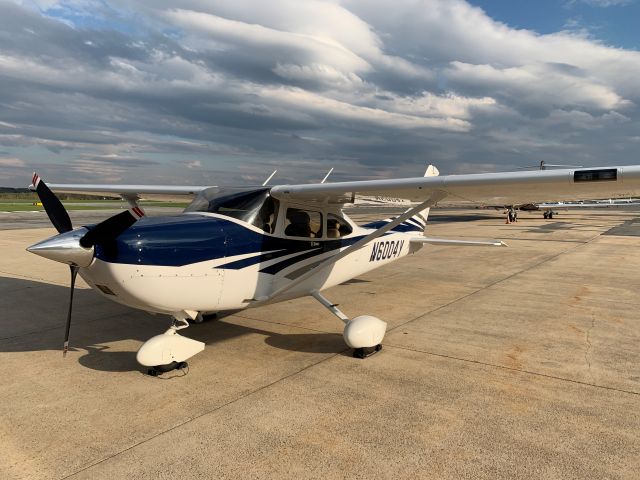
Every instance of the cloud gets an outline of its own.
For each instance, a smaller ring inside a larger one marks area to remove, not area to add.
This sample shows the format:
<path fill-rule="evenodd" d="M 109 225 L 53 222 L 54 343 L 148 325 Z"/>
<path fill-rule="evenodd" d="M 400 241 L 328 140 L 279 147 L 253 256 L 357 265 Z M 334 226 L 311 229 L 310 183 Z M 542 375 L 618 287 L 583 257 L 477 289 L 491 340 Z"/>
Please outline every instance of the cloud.
<path fill-rule="evenodd" d="M 184 160 L 179 162 L 187 168 L 190 169 L 202 168 L 202 164 L 200 160 Z"/>
<path fill-rule="evenodd" d="M 289 181 L 322 175 L 331 166 L 341 166 L 335 178 L 368 178 L 419 174 L 427 162 L 436 162 L 443 173 L 478 169 L 501 169 L 574 155 L 583 162 L 601 163 L 603 158 L 618 163 L 632 162 L 640 118 L 640 53 L 611 47 L 578 29 L 546 34 L 512 28 L 462 0 L 396 0 L 392 5 L 383 0 L 276 0 L 266 3 L 255 0 L 221 1 L 114 0 L 107 5 L 93 0 L 48 0 L 37 4 L 0 2 L 0 143 L 8 158 L 22 159 L 56 174 L 57 181 L 95 181 L 145 175 L 145 183 L 179 183 L 256 181 L 274 168 L 287 169 Z"/>
<path fill-rule="evenodd" d="M 18 168 L 25 167 L 26 163 L 22 160 L 18 158 L 12 157 L 0 157 L 0 167 L 9 168 Z"/>
<path fill-rule="evenodd" d="M 585 4 L 591 6 L 598 7 L 602 7 L 623 6 L 628 5 L 634 2 L 634 0 L 568 0 L 565 5 L 570 7 L 577 4 Z"/>

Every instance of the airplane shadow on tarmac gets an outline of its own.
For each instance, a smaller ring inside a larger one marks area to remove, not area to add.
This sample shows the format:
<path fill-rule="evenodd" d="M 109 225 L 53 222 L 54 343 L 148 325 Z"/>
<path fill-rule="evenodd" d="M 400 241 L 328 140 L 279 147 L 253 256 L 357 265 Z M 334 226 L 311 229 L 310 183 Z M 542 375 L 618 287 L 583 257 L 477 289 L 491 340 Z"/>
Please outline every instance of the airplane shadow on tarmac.
<path fill-rule="evenodd" d="M 96 370 L 118 372 L 147 370 L 136 362 L 137 346 L 130 351 L 116 351 L 118 342 L 129 340 L 144 342 L 153 336 L 164 332 L 170 323 L 170 317 L 161 315 L 155 316 L 108 301 L 90 289 L 75 289 L 74 304 L 70 340 L 70 352 L 87 352 L 78 358 L 78 362 L 85 367 Z M 4 277 L 0 277 L 0 311 L 15 313 L 0 316 L 0 353 L 43 351 L 61 351 L 63 341 L 69 291 L 67 287 L 34 281 Z M 210 346 L 249 334 L 264 335 L 265 343 L 276 348 L 291 351 L 310 353 L 340 353 L 346 349 L 342 336 L 334 333 L 318 333 L 284 334 L 269 330 L 268 323 L 264 330 L 227 322 L 223 318 L 192 325 L 183 334 Z M 73 361 L 74 353 L 70 353 L 66 361 Z M 274 325 L 279 331 L 283 325 Z"/>

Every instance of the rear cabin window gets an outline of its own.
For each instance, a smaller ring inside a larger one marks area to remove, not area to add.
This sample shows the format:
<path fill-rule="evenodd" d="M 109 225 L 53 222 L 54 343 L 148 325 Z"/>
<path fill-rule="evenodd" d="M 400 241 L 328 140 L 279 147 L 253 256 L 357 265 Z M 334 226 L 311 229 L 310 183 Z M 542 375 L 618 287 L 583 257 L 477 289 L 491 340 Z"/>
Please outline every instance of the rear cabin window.
<path fill-rule="evenodd" d="M 329 213 L 327 216 L 327 238 L 339 238 L 343 237 L 352 233 L 353 229 L 345 219 L 335 214 Z"/>
<path fill-rule="evenodd" d="M 288 236 L 311 238 L 318 238 L 322 237 L 322 214 L 317 211 L 308 210 L 296 208 L 288 208 L 286 214 L 284 234 Z"/>

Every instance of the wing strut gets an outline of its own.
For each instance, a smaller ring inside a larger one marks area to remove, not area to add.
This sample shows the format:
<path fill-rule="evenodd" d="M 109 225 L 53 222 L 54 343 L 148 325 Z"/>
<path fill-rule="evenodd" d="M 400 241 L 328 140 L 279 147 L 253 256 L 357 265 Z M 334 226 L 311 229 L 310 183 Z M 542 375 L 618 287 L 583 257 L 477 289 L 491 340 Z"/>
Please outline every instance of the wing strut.
<path fill-rule="evenodd" d="M 434 205 L 446 196 L 447 193 L 439 190 L 432 193 L 431 197 L 425 201 L 413 207 L 380 228 L 374 231 L 335 255 L 326 259 L 315 267 L 274 292 L 268 296 L 256 298 L 252 306 L 268 302 L 281 295 L 301 283 L 307 280 L 338 261 L 394 228 L 419 212 Z"/>

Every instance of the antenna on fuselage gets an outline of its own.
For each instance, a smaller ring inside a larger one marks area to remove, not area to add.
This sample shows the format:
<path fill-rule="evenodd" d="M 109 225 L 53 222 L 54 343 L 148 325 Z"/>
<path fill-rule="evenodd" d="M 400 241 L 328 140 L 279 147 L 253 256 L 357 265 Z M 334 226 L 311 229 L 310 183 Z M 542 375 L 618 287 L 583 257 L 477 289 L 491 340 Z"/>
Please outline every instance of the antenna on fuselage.
<path fill-rule="evenodd" d="M 262 185 L 262 186 L 266 186 L 270 180 L 274 177 L 278 170 L 274 170 L 270 176 L 266 179 Z"/>

